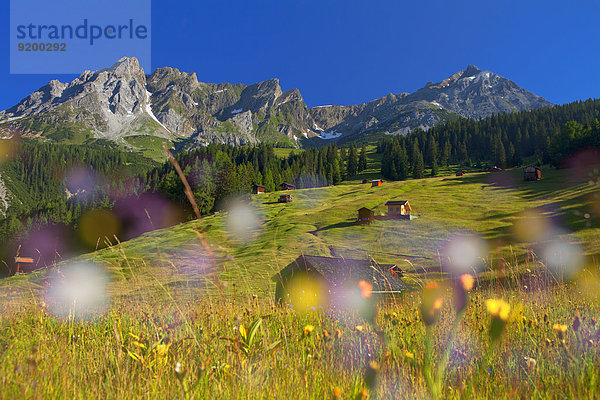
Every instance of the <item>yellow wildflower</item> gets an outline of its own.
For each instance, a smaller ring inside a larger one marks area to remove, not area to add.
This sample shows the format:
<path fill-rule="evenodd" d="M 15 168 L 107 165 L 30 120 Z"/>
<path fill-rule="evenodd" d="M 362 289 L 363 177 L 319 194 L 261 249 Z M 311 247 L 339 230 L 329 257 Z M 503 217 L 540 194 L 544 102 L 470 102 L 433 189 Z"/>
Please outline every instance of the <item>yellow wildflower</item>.
<path fill-rule="evenodd" d="M 358 325 L 354 328 L 358 331 L 361 332 L 363 332 L 364 328 L 362 325 Z"/>
<path fill-rule="evenodd" d="M 158 344 L 155 349 L 155 351 L 157 355 L 162 357 L 166 355 L 168 352 L 170 346 L 170 342 L 169 344 Z"/>
<path fill-rule="evenodd" d="M 407 351 L 405 354 L 405 357 L 409 359 L 414 359 L 414 354 L 410 352 Z"/>
<path fill-rule="evenodd" d="M 308 335 L 312 332 L 314 331 L 314 326 L 310 325 L 306 325 L 303 329 L 303 333 L 304 335 Z"/>
<path fill-rule="evenodd" d="M 244 339 L 246 339 L 247 335 L 247 331 L 243 324 L 239 326 L 239 330 L 240 336 Z"/>
<path fill-rule="evenodd" d="M 505 322 L 507 321 L 510 313 L 510 305 L 503 300 L 499 299 L 486 299 L 486 305 L 488 312 L 493 318 L 497 318 Z"/>
<path fill-rule="evenodd" d="M 554 324 L 553 329 L 560 334 L 565 333 L 567 330 L 567 325 L 559 324 Z"/>

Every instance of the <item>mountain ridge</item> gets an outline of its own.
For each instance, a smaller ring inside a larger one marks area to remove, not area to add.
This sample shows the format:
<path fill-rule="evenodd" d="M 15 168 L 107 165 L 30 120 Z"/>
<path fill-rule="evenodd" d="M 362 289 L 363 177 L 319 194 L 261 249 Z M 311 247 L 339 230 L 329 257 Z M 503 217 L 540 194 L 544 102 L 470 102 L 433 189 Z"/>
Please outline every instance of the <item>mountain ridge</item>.
<path fill-rule="evenodd" d="M 110 139 L 128 146 L 128 138 L 136 136 L 154 136 L 190 147 L 212 143 L 235 145 L 249 145 L 267 142 L 276 146 L 299 147 L 306 138 L 320 138 L 324 141 L 372 132 L 391 134 L 407 134 L 416 128 L 427 129 L 453 118 L 481 118 L 498 113 L 526 110 L 552 106 L 550 102 L 520 87 L 510 80 L 490 71 L 483 71 L 472 65 L 436 83 L 429 82 L 422 88 L 412 93 L 389 94 L 365 103 L 347 106 L 335 105 L 307 107 L 299 88 L 283 91 L 277 78 L 248 85 L 241 83 L 207 83 L 199 81 L 195 72 L 187 73 L 171 67 L 157 68 L 148 76 L 135 58 L 124 57 L 111 67 L 97 71 L 86 71 L 68 84 L 53 80 L 12 107 L 0 112 L 0 132 L 36 136 L 58 141 L 67 139 L 81 142 L 96 138 Z"/>

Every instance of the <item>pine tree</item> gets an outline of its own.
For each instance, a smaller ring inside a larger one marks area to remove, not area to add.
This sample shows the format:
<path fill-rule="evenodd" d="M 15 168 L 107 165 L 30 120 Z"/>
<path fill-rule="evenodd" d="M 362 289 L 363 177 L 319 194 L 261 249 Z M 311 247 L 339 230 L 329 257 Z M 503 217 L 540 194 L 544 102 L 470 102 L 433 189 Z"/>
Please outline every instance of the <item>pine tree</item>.
<path fill-rule="evenodd" d="M 361 150 L 358 162 L 358 172 L 361 172 L 367 169 L 367 162 L 366 149 L 364 145 L 361 149 Z"/>
<path fill-rule="evenodd" d="M 346 168 L 346 175 L 347 177 L 351 177 L 356 175 L 358 171 L 358 158 L 355 146 L 351 146 L 348 154 L 348 158 Z"/>
<path fill-rule="evenodd" d="M 413 176 L 415 179 L 419 179 L 424 177 L 424 162 L 422 153 L 417 149 L 417 153 L 415 155 L 415 161 L 413 167 Z"/>

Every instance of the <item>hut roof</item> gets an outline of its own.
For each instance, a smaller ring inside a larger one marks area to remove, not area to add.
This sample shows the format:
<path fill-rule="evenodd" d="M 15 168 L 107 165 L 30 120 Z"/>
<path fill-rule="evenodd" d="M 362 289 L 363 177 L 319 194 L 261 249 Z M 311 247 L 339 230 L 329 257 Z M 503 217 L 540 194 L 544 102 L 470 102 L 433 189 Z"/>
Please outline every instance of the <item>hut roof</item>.
<path fill-rule="evenodd" d="M 366 210 L 370 212 L 374 212 L 374 211 L 366 207 L 361 207 L 363 208 L 358 209 L 358 211 Z"/>
<path fill-rule="evenodd" d="M 265 186 L 257 184 L 254 184 L 254 187 L 263 188 L 265 188 Z"/>
<path fill-rule="evenodd" d="M 405 205 L 409 202 L 406 200 L 393 200 L 386 202 L 385 205 Z"/>
<path fill-rule="evenodd" d="M 373 286 L 374 291 L 386 292 L 401 291 L 410 288 L 407 284 L 400 279 L 401 271 L 395 264 L 378 264 L 369 260 L 348 259 L 335 257 L 313 256 L 302 255 L 279 272 L 273 276 L 273 280 L 277 281 L 284 276 L 293 274 L 293 271 L 297 269 L 311 270 L 319 273 L 333 288 L 346 286 L 349 284 L 353 285 L 362 280 L 370 282 Z"/>

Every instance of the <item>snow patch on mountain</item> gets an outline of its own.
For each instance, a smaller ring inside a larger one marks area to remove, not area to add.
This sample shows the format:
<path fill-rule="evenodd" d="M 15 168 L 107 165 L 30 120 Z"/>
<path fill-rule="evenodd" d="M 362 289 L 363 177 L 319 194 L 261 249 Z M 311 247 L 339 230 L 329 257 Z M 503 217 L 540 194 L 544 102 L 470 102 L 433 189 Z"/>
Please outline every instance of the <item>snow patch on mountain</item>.
<path fill-rule="evenodd" d="M 146 101 L 145 110 L 148 115 L 156 122 L 168 132 L 171 133 L 171 131 L 164 125 L 160 122 L 154 114 L 151 108 L 151 101 L 150 103 L 151 98 L 151 94 L 147 89 L 146 92 Z"/>
<path fill-rule="evenodd" d="M 339 137 L 342 136 L 342 132 L 332 131 L 327 132 L 321 131 L 320 134 L 320 138 L 325 140 L 334 139 Z"/>

